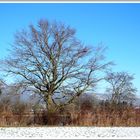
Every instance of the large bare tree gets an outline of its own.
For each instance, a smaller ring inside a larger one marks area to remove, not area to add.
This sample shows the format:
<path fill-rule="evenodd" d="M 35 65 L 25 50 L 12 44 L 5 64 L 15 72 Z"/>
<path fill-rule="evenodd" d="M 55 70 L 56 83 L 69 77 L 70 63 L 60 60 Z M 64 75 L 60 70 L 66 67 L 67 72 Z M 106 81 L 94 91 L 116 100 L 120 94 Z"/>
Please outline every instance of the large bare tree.
<path fill-rule="evenodd" d="M 104 61 L 104 47 L 98 46 L 100 47 L 90 47 L 86 46 L 79 41 L 75 36 L 76 31 L 72 28 L 61 23 L 55 22 L 51 23 L 46 20 L 40 20 L 36 26 L 30 25 L 28 29 L 20 31 L 15 34 L 15 41 L 12 46 L 10 54 L 2 63 L 4 63 L 3 70 L 9 74 L 15 75 L 23 84 L 29 87 L 34 87 L 36 93 L 40 94 L 41 98 L 45 101 L 48 111 L 53 111 L 57 109 L 73 102 L 75 98 L 88 91 L 94 90 L 95 85 L 104 77 L 97 77 L 96 74 L 101 71 L 103 71 L 112 63 Z M 58 102 L 59 99 L 62 102 Z"/>
<path fill-rule="evenodd" d="M 111 94 L 111 96 L 110 101 L 118 104 L 119 103 L 125 102 L 130 103 L 135 100 L 135 93 L 137 90 L 133 85 L 132 80 L 133 82 L 134 77 L 126 72 L 108 72 L 106 78 L 105 77 L 106 81 L 111 85 L 107 88 L 107 93 Z"/>

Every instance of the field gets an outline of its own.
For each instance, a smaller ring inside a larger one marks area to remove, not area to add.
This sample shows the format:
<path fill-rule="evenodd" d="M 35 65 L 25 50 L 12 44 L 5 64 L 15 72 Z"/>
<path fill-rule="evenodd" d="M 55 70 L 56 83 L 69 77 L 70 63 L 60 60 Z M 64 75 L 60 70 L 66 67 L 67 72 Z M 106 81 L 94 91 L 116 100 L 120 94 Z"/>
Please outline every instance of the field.
<path fill-rule="evenodd" d="M 118 104 L 102 103 L 98 105 L 94 105 L 87 100 L 77 106 L 76 104 L 75 104 L 68 106 L 62 110 L 57 111 L 52 113 L 48 113 L 47 111 L 43 110 L 35 110 L 29 111 L 30 108 L 27 105 L 18 103 L 12 106 L 9 104 L 1 104 L 0 109 L 0 127 L 21 127 L 44 126 L 84 126 L 105 127 L 139 127 L 140 125 L 140 108 L 136 108 L 132 106 L 123 104 Z"/>

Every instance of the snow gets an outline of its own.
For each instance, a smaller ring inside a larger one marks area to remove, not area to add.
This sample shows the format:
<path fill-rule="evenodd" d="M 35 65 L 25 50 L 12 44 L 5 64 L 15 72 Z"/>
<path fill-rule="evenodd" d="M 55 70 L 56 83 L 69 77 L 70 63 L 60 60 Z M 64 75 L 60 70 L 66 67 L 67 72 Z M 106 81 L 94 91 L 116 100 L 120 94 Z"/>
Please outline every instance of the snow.
<path fill-rule="evenodd" d="M 43 139 L 74 139 L 72 138 L 77 139 L 83 138 L 90 139 L 100 139 L 105 138 L 109 139 L 113 138 L 131 138 L 140 139 L 140 127 L 11 127 L 7 128 L 5 127 L 1 127 L 0 130 L 0 139 L 13 139 L 17 138 L 19 139 L 28 138 L 32 139 L 36 138 Z"/>

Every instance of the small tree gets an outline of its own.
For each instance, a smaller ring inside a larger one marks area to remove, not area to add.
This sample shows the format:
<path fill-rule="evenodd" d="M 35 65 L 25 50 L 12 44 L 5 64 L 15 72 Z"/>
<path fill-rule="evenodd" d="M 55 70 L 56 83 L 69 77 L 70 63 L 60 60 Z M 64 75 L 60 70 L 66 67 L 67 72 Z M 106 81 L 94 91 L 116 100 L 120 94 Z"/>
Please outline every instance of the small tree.
<path fill-rule="evenodd" d="M 50 23 L 46 20 L 40 20 L 37 27 L 30 25 L 28 30 L 22 30 L 21 32 L 17 32 L 15 36 L 15 41 L 12 47 L 11 53 L 9 57 L 1 62 L 4 63 L 3 70 L 9 74 L 15 75 L 19 79 L 23 85 L 30 87 L 34 87 L 36 93 L 40 94 L 41 98 L 45 101 L 48 112 L 49 111 L 55 110 L 65 105 L 72 103 L 75 98 L 88 91 L 93 90 L 96 85 L 99 81 L 103 79 L 103 77 L 96 77 L 97 72 L 103 71 L 112 63 L 108 62 L 104 62 L 104 55 L 103 57 L 104 48 L 103 46 L 95 47 L 89 47 L 82 44 L 75 36 L 75 30 L 70 27 L 60 23 Z M 61 99 L 61 102 L 57 101 Z"/>
<path fill-rule="evenodd" d="M 116 72 L 118 73 L 109 72 L 108 74 L 107 72 L 106 80 L 110 85 L 110 86 L 106 91 L 111 94 L 111 102 L 118 103 L 116 104 L 124 102 L 131 103 L 135 98 L 135 93 L 137 90 L 133 86 L 132 80 L 134 79 L 133 75 L 129 75 L 128 73 L 124 72 Z"/>

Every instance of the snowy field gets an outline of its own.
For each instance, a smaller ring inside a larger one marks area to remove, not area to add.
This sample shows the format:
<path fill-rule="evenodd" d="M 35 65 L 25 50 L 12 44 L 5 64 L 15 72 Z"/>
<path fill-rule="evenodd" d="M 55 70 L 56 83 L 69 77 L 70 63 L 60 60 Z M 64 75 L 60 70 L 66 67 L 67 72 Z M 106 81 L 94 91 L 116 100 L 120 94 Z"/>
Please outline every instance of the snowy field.
<path fill-rule="evenodd" d="M 100 139 L 105 138 L 109 139 L 114 138 L 112 139 L 119 138 L 126 138 L 130 139 L 134 138 L 136 139 L 140 139 L 140 127 L 129 127 L 131 128 L 125 127 L 103 127 L 29 127 L 25 128 L 23 127 L 17 128 L 13 127 L 9 128 L 2 128 L 1 126 L 0 131 L 0 139 L 14 139 L 16 138 L 21 139 L 26 138 L 35 139 L 33 138 L 42 139 L 78 139 L 82 138 L 91 139 L 98 138 Z"/>

